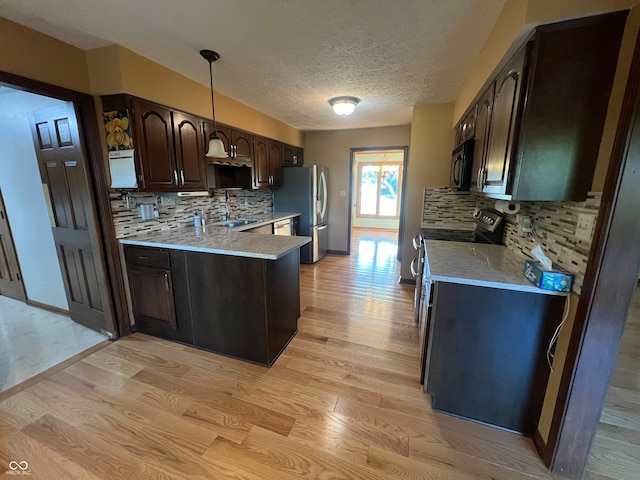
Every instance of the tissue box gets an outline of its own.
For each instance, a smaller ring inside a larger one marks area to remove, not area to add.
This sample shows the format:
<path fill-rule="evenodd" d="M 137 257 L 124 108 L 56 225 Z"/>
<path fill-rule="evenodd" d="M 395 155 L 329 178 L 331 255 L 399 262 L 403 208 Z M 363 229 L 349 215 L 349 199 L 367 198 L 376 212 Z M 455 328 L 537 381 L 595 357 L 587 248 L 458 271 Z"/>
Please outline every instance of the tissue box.
<path fill-rule="evenodd" d="M 573 279 L 573 275 L 565 272 L 544 270 L 540 264 L 532 260 L 526 260 L 524 268 L 524 276 L 539 288 L 548 290 L 564 292 L 570 292 Z"/>

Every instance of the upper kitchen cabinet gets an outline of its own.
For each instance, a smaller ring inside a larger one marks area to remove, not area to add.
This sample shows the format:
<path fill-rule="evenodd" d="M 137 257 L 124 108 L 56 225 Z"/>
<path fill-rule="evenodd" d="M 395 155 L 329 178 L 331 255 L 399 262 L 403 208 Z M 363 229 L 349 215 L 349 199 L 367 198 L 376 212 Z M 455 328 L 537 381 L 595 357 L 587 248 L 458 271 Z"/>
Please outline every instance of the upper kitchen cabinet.
<path fill-rule="evenodd" d="M 108 111 L 128 109 L 132 120 L 132 131 L 136 157 L 136 167 L 141 191 L 158 192 L 207 190 L 202 120 L 197 117 L 173 110 L 148 101 L 126 95 L 102 96 L 103 110 Z"/>
<path fill-rule="evenodd" d="M 458 137 L 464 130 L 463 124 L 471 111 L 475 112 L 474 151 L 474 165 L 471 189 L 490 197 L 514 200 L 549 201 L 584 200 L 591 187 L 623 31 L 628 11 L 624 11 L 542 26 L 538 27 L 524 44 L 501 67 L 467 112 L 457 127 Z"/>
<path fill-rule="evenodd" d="M 484 158 L 484 166 L 479 175 L 482 191 L 486 193 L 505 194 L 506 192 L 511 161 L 515 144 L 514 138 L 516 133 L 516 121 L 521 99 L 521 92 L 526 53 L 529 43 L 522 47 L 498 75 L 495 82 L 495 89 L 488 143 Z"/>
<path fill-rule="evenodd" d="M 217 123 L 216 130 L 218 137 L 222 141 L 226 151 L 228 154 L 228 158 L 218 159 L 212 158 L 208 161 L 211 163 L 232 164 L 251 164 L 253 156 L 253 135 L 249 133 L 224 125 Z M 204 120 L 205 142 L 208 143 L 210 136 L 214 129 L 212 121 Z"/>
<path fill-rule="evenodd" d="M 254 151 L 253 174 L 253 187 L 257 189 L 262 188 L 279 188 L 282 184 L 282 143 L 277 141 L 258 136 L 254 136 Z"/>
<path fill-rule="evenodd" d="M 304 162 L 303 161 L 303 149 L 299 147 L 295 147 L 287 144 L 283 144 L 283 149 L 282 166 L 302 166 Z"/>
<path fill-rule="evenodd" d="M 482 186 L 479 180 L 481 176 L 482 169 L 486 160 L 486 154 L 488 149 L 491 115 L 493 107 L 494 91 L 494 86 L 492 83 L 482 95 L 472 110 L 475 114 L 474 146 L 473 150 L 470 188 L 471 192 L 481 190 Z"/>

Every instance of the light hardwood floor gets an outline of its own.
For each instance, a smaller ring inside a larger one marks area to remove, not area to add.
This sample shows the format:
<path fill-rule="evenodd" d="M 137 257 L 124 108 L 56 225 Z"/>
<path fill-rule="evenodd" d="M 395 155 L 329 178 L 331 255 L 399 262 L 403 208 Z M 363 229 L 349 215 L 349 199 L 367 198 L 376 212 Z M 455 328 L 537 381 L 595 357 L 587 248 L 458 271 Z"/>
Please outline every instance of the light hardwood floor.
<path fill-rule="evenodd" d="M 587 467 L 585 479 L 592 480 L 640 480 L 640 288 L 636 288 L 620 347 L 616 364 Z"/>
<path fill-rule="evenodd" d="M 413 286 L 397 284 L 399 272 L 395 256 L 395 234 L 355 232 L 352 256 L 328 256 L 316 265 L 301 265 L 301 314 L 298 333 L 271 370 L 140 334 L 121 339 L 8 396 L 0 394 L 0 473 L 25 461 L 34 479 L 280 479 L 516 479 L 551 478 L 528 438 L 432 412 L 428 397 L 420 393 L 418 335 L 412 321 Z"/>

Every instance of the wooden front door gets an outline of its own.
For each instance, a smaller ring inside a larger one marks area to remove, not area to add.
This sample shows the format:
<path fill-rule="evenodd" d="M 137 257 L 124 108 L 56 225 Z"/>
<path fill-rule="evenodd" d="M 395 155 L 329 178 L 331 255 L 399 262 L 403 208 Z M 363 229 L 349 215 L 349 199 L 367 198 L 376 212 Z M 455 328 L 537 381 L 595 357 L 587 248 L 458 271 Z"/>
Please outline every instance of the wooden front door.
<path fill-rule="evenodd" d="M 0 295 L 7 296 L 22 301 L 26 301 L 26 295 L 18 260 L 14 245 L 3 199 L 1 191 L 0 193 Z"/>
<path fill-rule="evenodd" d="M 33 139 L 43 183 L 48 185 L 55 224 L 52 228 L 54 240 L 60 264 L 71 317 L 74 321 L 98 331 L 114 334 L 115 328 L 101 246 L 100 234 L 88 174 L 88 167 L 83 144 L 80 135 L 73 103 L 67 102 L 61 106 L 40 110 L 29 114 Z"/>

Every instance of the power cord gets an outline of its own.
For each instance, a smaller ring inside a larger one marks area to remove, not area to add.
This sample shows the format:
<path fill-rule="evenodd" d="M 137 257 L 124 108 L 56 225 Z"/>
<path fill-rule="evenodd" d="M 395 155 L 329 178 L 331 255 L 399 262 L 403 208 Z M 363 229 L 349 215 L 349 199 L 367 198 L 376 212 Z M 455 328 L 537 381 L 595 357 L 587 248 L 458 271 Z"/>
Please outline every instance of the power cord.
<path fill-rule="evenodd" d="M 569 293 L 566 298 L 562 321 L 561 322 L 556 329 L 549 344 L 546 355 L 548 364 L 551 372 L 553 372 L 552 362 L 554 358 L 554 353 L 552 353 L 553 347 L 557 341 L 562 328 L 566 321 L 570 310 L 570 298 L 571 294 Z"/>

